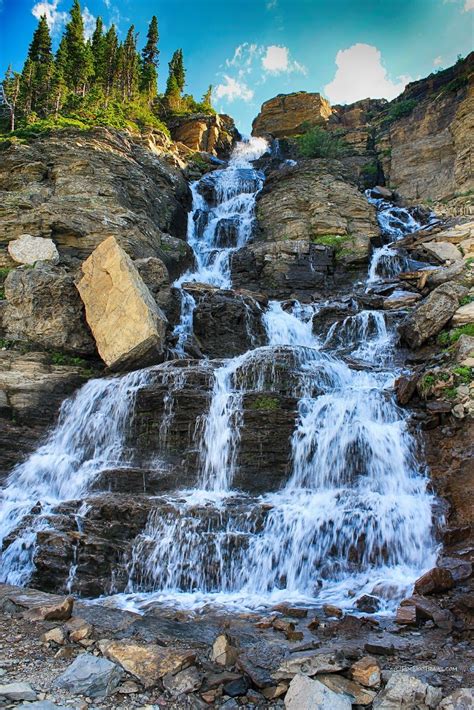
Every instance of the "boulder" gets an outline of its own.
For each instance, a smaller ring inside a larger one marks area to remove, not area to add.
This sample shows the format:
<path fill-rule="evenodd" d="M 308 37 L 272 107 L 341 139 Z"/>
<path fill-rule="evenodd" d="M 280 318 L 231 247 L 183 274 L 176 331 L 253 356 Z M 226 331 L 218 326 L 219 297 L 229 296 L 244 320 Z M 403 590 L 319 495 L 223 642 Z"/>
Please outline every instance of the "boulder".
<path fill-rule="evenodd" d="M 136 677 L 146 687 L 153 687 L 158 683 L 159 679 L 168 674 L 176 674 L 191 664 L 195 658 L 195 653 L 191 651 L 161 647 L 154 644 L 145 645 L 124 641 L 112 641 L 104 644 L 101 648 L 104 655 L 111 660 L 119 664 L 122 668 Z"/>
<path fill-rule="evenodd" d="M 435 567 L 424 574 L 415 582 L 414 588 L 416 593 L 421 595 L 441 593 L 450 590 L 454 585 L 454 581 L 450 571 L 447 569 L 439 567 Z"/>
<path fill-rule="evenodd" d="M 70 692 L 75 695 L 84 695 L 93 698 L 106 697 L 112 694 L 115 689 L 119 684 L 123 676 L 123 670 L 107 659 L 94 656 L 90 654 L 81 654 L 75 660 L 61 675 L 56 678 L 54 685 Z"/>
<path fill-rule="evenodd" d="M 69 596 L 57 603 L 47 606 L 34 607 L 26 612 L 25 612 L 24 617 L 33 621 L 64 621 L 70 619 L 73 610 L 74 598 Z"/>
<path fill-rule="evenodd" d="M 391 295 L 384 299 L 383 304 L 383 310 L 396 310 L 414 306 L 421 298 L 420 294 L 412 292 L 400 290 L 395 290 Z"/>
<path fill-rule="evenodd" d="M 462 255 L 458 248 L 453 243 L 442 241 L 432 241 L 421 244 L 422 246 L 428 254 L 441 262 L 451 262 L 462 261 Z"/>
<path fill-rule="evenodd" d="M 321 673 L 336 673 L 345 669 L 347 665 L 343 658 L 335 653 L 307 652 L 306 651 L 293 653 L 290 658 L 286 659 L 271 676 L 277 680 L 283 680 L 291 678 L 298 674 L 308 676 L 314 676 Z"/>
<path fill-rule="evenodd" d="M 285 706 L 286 710 L 326 710 L 331 707 L 331 710 L 351 710 L 352 706 L 350 697 L 344 694 L 336 693 L 320 682 L 301 675 L 296 675 L 290 683 L 285 699 Z"/>
<path fill-rule="evenodd" d="M 32 269 L 19 268 L 11 271 L 5 281 L 5 294 L 7 302 L 3 317 L 3 327 L 7 339 L 25 341 L 50 350 L 57 350 L 76 355 L 89 355 L 95 353 L 95 344 L 84 317 L 84 308 L 74 283 L 74 276 L 62 268 L 46 264 L 40 264 Z"/>
<path fill-rule="evenodd" d="M 395 619 L 395 623 L 402 625 L 417 625 L 417 611 L 415 606 L 400 606 L 397 610 Z"/>
<path fill-rule="evenodd" d="M 460 285 L 452 283 L 446 283 L 435 288 L 429 295 L 403 322 L 401 328 L 401 335 L 403 339 L 410 347 L 415 348 L 419 347 L 431 337 L 440 332 L 453 316 L 459 307 L 459 299 L 467 293 L 467 289 Z"/>
<path fill-rule="evenodd" d="M 21 701 L 35 701 L 37 697 L 36 693 L 29 683 L 23 682 L 11 682 L 13 683 L 0 684 L 0 699 L 2 699 L 10 702 Z"/>
<path fill-rule="evenodd" d="M 49 261 L 55 263 L 59 262 L 59 253 L 53 240 L 45 238 L 32 236 L 28 234 L 24 234 L 17 239 L 13 240 L 8 243 L 8 251 L 12 259 L 16 262 L 22 264 L 33 265 L 37 262 L 42 261 Z"/>
<path fill-rule="evenodd" d="M 433 687 L 414 676 L 403 672 L 394 672 L 389 679 L 385 688 L 375 699 L 373 705 L 374 710 L 431 710 L 437 707 L 441 699 L 441 692 L 439 688 Z"/>
<path fill-rule="evenodd" d="M 320 674 L 317 679 L 331 690 L 338 694 L 343 694 L 347 696 L 351 699 L 352 704 L 365 706 L 371 704 L 376 696 L 376 692 L 363 688 L 355 682 L 336 674 Z"/>
<path fill-rule="evenodd" d="M 463 334 L 459 338 L 456 344 L 456 361 L 460 363 L 469 358 L 474 356 L 474 336 L 471 336 Z"/>
<path fill-rule="evenodd" d="M 474 688 L 460 688 L 444 698 L 438 706 L 437 710 L 470 710 L 474 705 Z"/>
<path fill-rule="evenodd" d="M 221 633 L 215 640 L 212 647 L 211 656 L 212 661 L 222 666 L 233 666 L 237 660 L 238 652 L 231 642 L 227 635 Z"/>
<path fill-rule="evenodd" d="M 377 612 L 380 608 L 381 604 L 380 599 L 373 595 L 363 594 L 355 603 L 356 608 L 364 612 L 369 613 L 373 613 Z"/>
<path fill-rule="evenodd" d="M 291 136 L 301 133 L 306 126 L 324 125 L 333 112 L 329 102 L 318 93 L 309 93 L 302 91 L 285 95 L 281 94 L 263 103 L 260 112 L 254 120 L 252 126 L 252 136 L 264 136 L 269 134 L 276 138 Z"/>
<path fill-rule="evenodd" d="M 453 617 L 450 611 L 442 608 L 432 600 L 417 594 L 413 594 L 412 596 L 402 601 L 397 612 L 397 621 L 398 623 L 399 612 L 406 608 L 410 610 L 410 616 L 415 609 L 415 622 L 431 620 L 440 628 L 450 631 L 453 625 Z"/>
<path fill-rule="evenodd" d="M 474 300 L 457 309 L 453 316 L 452 321 L 452 325 L 455 327 L 467 324 L 474 322 Z"/>
<path fill-rule="evenodd" d="M 365 656 L 351 666 L 350 673 L 353 680 L 362 685 L 371 688 L 377 688 L 380 686 L 381 678 L 380 666 L 375 658 L 369 656 Z"/>
<path fill-rule="evenodd" d="M 181 671 L 175 674 L 171 673 L 168 674 L 163 677 L 163 686 L 172 696 L 177 697 L 183 694 L 192 692 L 196 690 L 201 686 L 202 678 L 196 667 L 192 666 Z"/>
<path fill-rule="evenodd" d="M 100 244 L 82 266 L 83 276 L 77 286 L 86 310 L 86 318 L 95 339 L 99 353 L 106 364 L 113 369 L 121 369 L 149 362 L 160 357 L 163 351 L 167 320 L 157 305 L 136 268 L 130 258 L 118 244 L 114 237 L 110 237 Z"/>
<path fill-rule="evenodd" d="M 170 122 L 171 135 L 174 140 L 183 144 L 191 150 L 205 152 L 215 156 L 228 157 L 235 142 L 240 139 L 240 135 L 236 128 L 232 118 L 224 114 L 213 114 L 197 113 L 176 118 Z"/>

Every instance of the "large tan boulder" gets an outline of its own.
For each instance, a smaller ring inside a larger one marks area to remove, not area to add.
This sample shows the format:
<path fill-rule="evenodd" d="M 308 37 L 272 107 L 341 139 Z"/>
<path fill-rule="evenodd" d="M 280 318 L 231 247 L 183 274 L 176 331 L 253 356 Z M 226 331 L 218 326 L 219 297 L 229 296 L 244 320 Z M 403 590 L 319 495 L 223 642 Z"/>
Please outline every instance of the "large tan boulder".
<path fill-rule="evenodd" d="M 252 134 L 259 137 L 270 133 L 275 139 L 300 134 L 304 129 L 304 123 L 312 126 L 325 124 L 332 113 L 332 109 L 328 101 L 318 93 L 297 92 L 288 95 L 281 94 L 263 103 L 260 112 L 254 120 L 252 127 Z"/>
<path fill-rule="evenodd" d="M 200 113 L 180 117 L 171 122 L 171 131 L 173 139 L 194 151 L 201 151 L 224 157 L 229 155 L 234 144 L 240 137 L 232 118 L 224 114 L 215 114 L 209 115 Z"/>
<path fill-rule="evenodd" d="M 114 237 L 109 237 L 96 248 L 82 266 L 83 276 L 77 286 L 86 309 L 86 318 L 95 339 L 100 356 L 110 368 L 120 369 L 152 361 L 162 354 L 167 321 L 165 316 L 157 305 L 131 259 L 119 245 Z"/>

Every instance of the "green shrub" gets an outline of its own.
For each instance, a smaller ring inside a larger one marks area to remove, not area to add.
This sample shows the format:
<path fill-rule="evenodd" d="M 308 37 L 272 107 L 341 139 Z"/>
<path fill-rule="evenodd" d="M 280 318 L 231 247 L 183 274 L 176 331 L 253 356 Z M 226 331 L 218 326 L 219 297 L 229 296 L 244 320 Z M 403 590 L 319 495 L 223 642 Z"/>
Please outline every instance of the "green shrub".
<path fill-rule="evenodd" d="M 348 149 L 347 143 L 333 134 L 319 127 L 314 127 L 296 138 L 298 151 L 301 156 L 311 158 L 336 158 L 341 157 L 347 153 Z"/>
<path fill-rule="evenodd" d="M 417 104 L 417 101 L 414 99 L 407 99 L 405 100 L 399 101 L 393 104 L 390 108 L 387 117 L 387 121 L 391 122 L 410 115 Z"/>
<path fill-rule="evenodd" d="M 462 335 L 468 335 L 474 337 L 474 323 L 470 323 L 459 327 L 451 331 L 445 331 L 441 333 L 438 337 L 438 342 L 442 345 L 451 345 L 457 342 Z"/>
<path fill-rule="evenodd" d="M 279 409 L 280 404 L 278 398 L 262 395 L 255 400 L 251 406 L 252 409 L 259 411 L 274 411 Z"/>

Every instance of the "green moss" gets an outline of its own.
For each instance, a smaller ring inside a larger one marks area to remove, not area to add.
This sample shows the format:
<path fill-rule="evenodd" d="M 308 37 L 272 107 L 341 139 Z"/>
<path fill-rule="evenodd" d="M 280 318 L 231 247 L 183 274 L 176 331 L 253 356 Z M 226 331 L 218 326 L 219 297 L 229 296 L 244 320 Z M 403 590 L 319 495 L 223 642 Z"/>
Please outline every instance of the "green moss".
<path fill-rule="evenodd" d="M 259 411 L 274 411 L 280 408 L 280 404 L 278 398 L 262 395 L 255 400 L 251 406 L 251 409 Z"/>
<path fill-rule="evenodd" d="M 465 366 L 460 366 L 453 369 L 454 375 L 458 378 L 465 384 L 469 384 L 473 379 L 473 371 L 471 367 Z"/>
<path fill-rule="evenodd" d="M 75 365 L 81 367 L 88 365 L 87 361 L 80 357 L 76 356 L 70 356 L 66 354 L 59 352 L 55 351 L 51 353 L 51 360 L 53 364 L 62 365 Z"/>
<path fill-rule="evenodd" d="M 325 235 L 317 235 L 311 238 L 312 243 L 321 244 L 326 246 L 330 246 L 338 250 L 339 250 L 343 247 L 341 246 L 352 238 L 348 235 L 327 234 Z"/>
<path fill-rule="evenodd" d="M 454 386 L 453 388 L 447 388 L 447 389 L 443 391 L 443 396 L 447 398 L 448 399 L 455 399 L 457 396 L 457 390 Z"/>
<path fill-rule="evenodd" d="M 474 323 L 470 323 L 459 327 L 451 331 L 445 331 L 441 333 L 438 337 L 438 342 L 442 345 L 452 345 L 457 342 L 462 335 L 466 335 L 474 337 Z"/>
<path fill-rule="evenodd" d="M 468 295 L 463 297 L 462 297 L 459 302 L 461 306 L 466 305 L 474 301 L 474 296 Z"/>

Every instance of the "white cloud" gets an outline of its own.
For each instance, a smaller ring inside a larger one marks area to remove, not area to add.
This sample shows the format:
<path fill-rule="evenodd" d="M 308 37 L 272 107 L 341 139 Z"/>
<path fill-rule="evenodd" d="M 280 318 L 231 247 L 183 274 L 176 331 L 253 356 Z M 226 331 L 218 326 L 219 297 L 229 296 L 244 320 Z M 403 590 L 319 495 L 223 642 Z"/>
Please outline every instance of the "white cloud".
<path fill-rule="evenodd" d="M 60 31 L 67 20 L 68 16 L 68 13 L 57 9 L 59 4 L 60 0 L 44 0 L 33 5 L 32 12 L 33 16 L 39 20 L 45 14 L 48 26 L 52 34 L 56 34 Z"/>
<path fill-rule="evenodd" d="M 251 67 L 257 54 L 261 52 L 261 48 L 259 48 L 257 44 L 253 44 L 246 42 L 236 47 L 233 57 L 225 61 L 225 65 L 228 67 L 234 67 L 239 69 L 241 73 L 248 73 L 251 71 Z"/>
<path fill-rule="evenodd" d="M 218 84 L 214 90 L 214 95 L 216 99 L 226 99 L 229 103 L 239 99 L 245 101 L 249 101 L 253 98 L 254 92 L 245 83 L 227 75 L 224 75 L 224 83 Z"/>
<path fill-rule="evenodd" d="M 266 9 L 270 11 L 270 10 L 275 9 L 278 5 L 278 0 L 267 0 L 266 5 Z"/>
<path fill-rule="evenodd" d="M 104 3 L 107 9 L 109 9 L 111 5 L 111 0 L 104 0 Z"/>
<path fill-rule="evenodd" d="M 324 87 L 326 95 L 332 103 L 349 103 L 369 97 L 374 98 L 385 98 L 391 100 L 401 93 L 408 82 L 413 79 L 409 76 L 399 76 L 397 82 L 391 81 L 382 62 L 381 52 L 375 46 L 359 43 L 338 52 L 336 58 L 337 69 L 333 80 Z"/>
<path fill-rule="evenodd" d="M 443 62 L 443 59 L 441 55 L 438 55 L 433 61 L 433 65 L 436 66 L 441 66 Z"/>
<path fill-rule="evenodd" d="M 90 11 L 86 5 L 82 13 L 82 17 L 84 25 L 84 32 L 86 39 L 90 39 L 92 36 L 95 29 L 96 22 L 96 18 Z"/>
<path fill-rule="evenodd" d="M 474 11 L 474 0 L 465 0 L 464 9 L 463 7 L 464 12 L 473 11 Z"/>
<path fill-rule="evenodd" d="M 275 45 L 266 46 L 266 49 L 262 57 L 261 63 L 264 70 L 272 74 L 297 72 L 305 74 L 307 73 L 306 68 L 295 60 L 292 59 L 288 47 Z"/>

